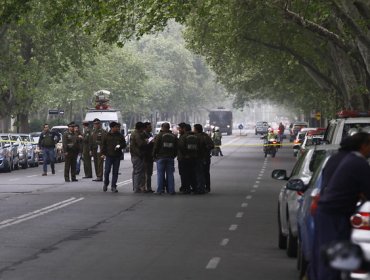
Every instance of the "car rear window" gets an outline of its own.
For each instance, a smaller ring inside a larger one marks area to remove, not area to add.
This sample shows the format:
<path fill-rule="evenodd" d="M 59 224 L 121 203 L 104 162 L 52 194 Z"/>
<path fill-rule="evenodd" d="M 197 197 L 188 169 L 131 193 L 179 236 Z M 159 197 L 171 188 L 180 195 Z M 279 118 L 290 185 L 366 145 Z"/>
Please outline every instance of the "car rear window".
<path fill-rule="evenodd" d="M 370 123 L 348 123 L 344 125 L 343 131 L 342 138 L 356 134 L 355 133 L 364 131 L 365 132 L 370 133 Z"/>

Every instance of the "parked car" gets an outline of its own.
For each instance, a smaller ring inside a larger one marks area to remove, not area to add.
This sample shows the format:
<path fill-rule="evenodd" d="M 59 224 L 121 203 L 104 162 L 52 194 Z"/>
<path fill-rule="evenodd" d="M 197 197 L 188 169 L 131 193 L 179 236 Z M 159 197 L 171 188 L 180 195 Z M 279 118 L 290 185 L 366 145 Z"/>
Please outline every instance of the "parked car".
<path fill-rule="evenodd" d="M 344 137 L 353 135 L 354 133 L 362 131 L 369 132 L 370 134 L 370 112 L 346 111 L 342 111 L 337 114 L 337 118 L 330 121 L 327 128 L 326 132 L 324 136 L 324 142 L 331 144 L 339 144 Z"/>
<path fill-rule="evenodd" d="M 269 133 L 268 132 L 269 125 L 268 122 L 264 121 L 258 121 L 257 123 L 256 121 L 255 130 L 255 135 L 261 134 L 261 135 Z"/>
<path fill-rule="evenodd" d="M 33 139 L 30 134 L 19 134 L 23 143 L 25 144 L 27 151 L 27 155 L 28 159 L 27 161 L 29 166 L 32 167 L 37 167 L 39 164 L 39 157 L 38 146 Z"/>
<path fill-rule="evenodd" d="M 289 126 L 290 138 L 290 142 L 293 142 L 297 135 L 299 131 L 301 131 L 302 128 L 306 128 L 308 127 L 308 123 L 306 122 L 294 122 Z"/>
<path fill-rule="evenodd" d="M 31 132 L 30 135 L 31 136 L 33 140 L 33 144 L 36 145 L 36 150 L 38 153 L 39 164 L 41 162 L 43 162 L 42 151 L 39 146 L 39 144 L 38 146 L 40 136 L 42 132 Z"/>
<path fill-rule="evenodd" d="M 12 157 L 11 146 L 9 142 L 0 142 L 0 170 L 3 171 L 7 172 L 11 172 L 12 168 Z M 4 138 L 0 137 L 1 141 L 2 139 Z"/>
<path fill-rule="evenodd" d="M 9 136 L 12 141 L 12 144 L 16 147 L 17 151 L 18 159 L 18 166 L 22 167 L 22 169 L 24 169 L 28 168 L 28 160 L 27 147 L 25 143 L 22 140 L 19 134 L 10 133 Z M 16 169 L 18 168 L 17 166 Z"/>
<path fill-rule="evenodd" d="M 303 184 L 303 186 L 307 186 L 313 173 L 317 168 L 319 163 L 326 152 L 329 146 L 318 146 L 308 148 L 297 161 L 294 166 L 290 176 L 288 178 L 286 170 L 277 169 L 272 172 L 272 177 L 279 180 L 287 180 L 286 184 L 281 189 L 279 194 L 278 203 L 278 247 L 281 249 L 286 249 L 287 255 L 290 257 L 296 257 L 297 255 L 298 230 L 297 225 L 297 214 L 299 206 L 299 201 L 304 193 L 304 189 L 298 191 L 296 187 L 297 182 Z"/>
<path fill-rule="evenodd" d="M 309 184 L 304 186 L 304 195 L 298 200 L 299 206 L 297 213 L 298 233 L 298 251 L 297 266 L 300 272 L 301 278 L 305 275 L 307 266 L 310 260 L 311 260 L 314 234 L 314 224 L 313 215 L 315 210 L 316 210 L 322 185 L 322 171 L 328 159 L 338 151 L 339 145 L 323 145 L 315 147 L 324 151 L 317 162 L 318 166 L 313 174 Z M 302 191 L 302 189 L 299 189 L 299 184 L 296 184 L 299 190 Z M 301 185 L 304 185 L 303 181 Z"/>
<path fill-rule="evenodd" d="M 325 129 L 321 128 L 302 128 L 300 132 L 299 131 L 295 140 L 294 139 L 293 151 L 293 155 L 297 157 L 298 156 L 299 156 L 301 152 L 309 146 L 321 144 L 322 142 L 323 136 L 324 138 Z"/>
<path fill-rule="evenodd" d="M 3 142 L 4 141 L 6 142 L 4 143 L 9 143 L 9 150 L 10 148 L 12 158 L 11 159 L 11 170 L 14 170 L 19 168 L 19 159 L 18 146 L 17 141 L 12 140 L 11 136 L 7 133 L 1 133 L 0 136 Z"/>

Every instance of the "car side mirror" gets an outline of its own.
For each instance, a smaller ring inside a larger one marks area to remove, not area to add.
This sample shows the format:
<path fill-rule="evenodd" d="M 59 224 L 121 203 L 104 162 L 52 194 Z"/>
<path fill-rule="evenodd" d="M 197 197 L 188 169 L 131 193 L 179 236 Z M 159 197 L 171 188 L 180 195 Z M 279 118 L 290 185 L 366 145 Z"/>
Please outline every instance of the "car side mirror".
<path fill-rule="evenodd" d="M 286 186 L 287 189 L 300 192 L 304 192 L 307 188 L 307 187 L 301 179 L 292 179 L 290 180 L 289 180 Z"/>
<path fill-rule="evenodd" d="M 271 177 L 278 180 L 288 180 L 287 173 L 287 171 L 282 169 L 277 169 L 272 171 Z"/>

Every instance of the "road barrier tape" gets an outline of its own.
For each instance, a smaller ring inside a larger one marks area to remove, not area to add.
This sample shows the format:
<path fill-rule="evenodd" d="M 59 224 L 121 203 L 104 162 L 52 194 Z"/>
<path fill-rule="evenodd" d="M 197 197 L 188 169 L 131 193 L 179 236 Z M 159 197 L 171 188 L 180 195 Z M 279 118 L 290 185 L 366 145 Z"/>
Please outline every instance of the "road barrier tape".
<path fill-rule="evenodd" d="M 278 146 L 276 147 L 283 146 L 292 146 L 296 144 L 292 143 L 272 144 L 266 144 L 260 143 L 262 144 L 255 143 L 251 143 L 253 144 L 225 144 L 220 147 L 239 147 L 237 146 L 244 147 L 242 146 L 251 147 L 255 147 L 272 146 Z"/>

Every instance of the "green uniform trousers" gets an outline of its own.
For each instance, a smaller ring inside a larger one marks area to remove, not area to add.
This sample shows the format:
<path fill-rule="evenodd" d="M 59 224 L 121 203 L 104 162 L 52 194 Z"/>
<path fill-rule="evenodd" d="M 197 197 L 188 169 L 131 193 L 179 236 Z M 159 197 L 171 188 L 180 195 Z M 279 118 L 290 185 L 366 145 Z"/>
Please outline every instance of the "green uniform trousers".
<path fill-rule="evenodd" d="M 65 161 L 64 176 L 66 181 L 70 180 L 70 176 L 69 176 L 71 173 L 71 178 L 72 180 L 76 180 L 76 171 L 77 159 L 78 153 L 74 152 L 68 152 L 68 153 L 65 157 Z"/>

